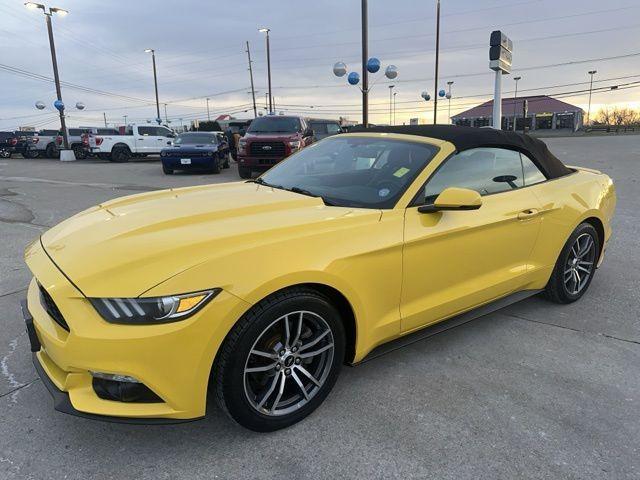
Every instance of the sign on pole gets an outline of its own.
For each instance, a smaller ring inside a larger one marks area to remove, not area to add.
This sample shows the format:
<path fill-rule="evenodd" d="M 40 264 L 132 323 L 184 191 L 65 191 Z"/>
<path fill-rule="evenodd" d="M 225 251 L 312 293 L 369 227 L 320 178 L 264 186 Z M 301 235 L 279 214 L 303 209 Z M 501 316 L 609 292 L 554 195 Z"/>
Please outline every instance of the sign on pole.
<path fill-rule="evenodd" d="M 507 74 L 511 73 L 513 42 L 502 32 L 497 30 L 492 32 L 490 38 L 489 62 L 490 69 L 495 70 L 495 84 L 494 93 L 493 116 L 492 126 L 496 129 L 501 129 L 502 112 L 501 93 L 502 74 Z"/>

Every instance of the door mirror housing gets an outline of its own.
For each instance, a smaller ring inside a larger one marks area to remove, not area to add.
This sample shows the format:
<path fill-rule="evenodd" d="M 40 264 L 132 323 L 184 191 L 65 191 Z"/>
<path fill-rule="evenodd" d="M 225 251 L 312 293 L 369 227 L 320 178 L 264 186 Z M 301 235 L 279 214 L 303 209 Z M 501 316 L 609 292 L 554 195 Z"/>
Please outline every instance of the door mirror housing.
<path fill-rule="evenodd" d="M 478 210 L 482 204 L 482 199 L 479 193 L 473 190 L 464 188 L 450 187 L 440 193 L 432 205 L 424 205 L 419 207 L 418 210 L 421 213 L 431 213 L 443 211 Z"/>
<path fill-rule="evenodd" d="M 314 133 L 314 132 L 311 127 L 307 127 L 304 131 L 303 133 L 303 137 L 313 137 Z"/>

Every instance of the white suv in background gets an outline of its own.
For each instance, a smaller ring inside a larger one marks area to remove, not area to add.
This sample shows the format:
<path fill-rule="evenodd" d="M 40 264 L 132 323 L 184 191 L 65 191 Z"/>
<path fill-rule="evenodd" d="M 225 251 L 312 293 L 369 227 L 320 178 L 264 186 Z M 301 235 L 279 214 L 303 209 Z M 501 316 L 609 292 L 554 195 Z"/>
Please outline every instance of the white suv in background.
<path fill-rule="evenodd" d="M 89 148 L 91 153 L 103 158 L 107 158 L 113 162 L 126 162 L 133 157 L 140 157 L 150 155 L 158 155 L 162 149 L 172 144 L 172 139 L 175 138 L 175 133 L 168 128 L 163 126 L 141 125 L 132 124 L 125 127 L 123 135 L 112 135 L 108 136 L 94 135 L 89 135 Z"/>

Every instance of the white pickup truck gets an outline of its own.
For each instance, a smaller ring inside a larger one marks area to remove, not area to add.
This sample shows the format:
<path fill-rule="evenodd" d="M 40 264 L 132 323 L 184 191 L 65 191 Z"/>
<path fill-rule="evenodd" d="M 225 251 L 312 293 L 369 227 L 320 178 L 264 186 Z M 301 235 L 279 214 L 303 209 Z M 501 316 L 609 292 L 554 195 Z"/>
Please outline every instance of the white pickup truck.
<path fill-rule="evenodd" d="M 108 135 L 90 134 L 88 140 L 90 153 L 97 155 L 100 158 L 104 158 L 114 162 L 126 162 L 133 157 L 140 157 L 150 155 L 158 155 L 162 149 L 171 144 L 175 134 L 168 128 L 163 126 L 141 125 L 132 124 L 125 126 L 123 135 Z"/>

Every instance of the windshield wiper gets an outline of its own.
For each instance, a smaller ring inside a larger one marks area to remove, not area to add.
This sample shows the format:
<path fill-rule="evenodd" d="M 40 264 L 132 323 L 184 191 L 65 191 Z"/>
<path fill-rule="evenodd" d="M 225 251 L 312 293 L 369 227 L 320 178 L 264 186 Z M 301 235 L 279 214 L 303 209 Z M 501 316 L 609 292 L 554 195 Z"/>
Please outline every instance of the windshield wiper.
<path fill-rule="evenodd" d="M 319 195 L 313 193 L 308 190 L 295 186 L 289 188 L 279 185 L 274 185 L 269 183 L 265 181 L 259 177 L 259 178 L 247 180 L 245 183 L 256 183 L 260 185 L 272 188 L 280 189 L 312 197 L 317 198 L 321 198 L 326 206 L 335 206 L 335 204 L 327 200 L 323 197 Z"/>
<path fill-rule="evenodd" d="M 259 177 L 259 178 L 247 180 L 245 183 L 257 183 L 257 184 L 269 187 L 274 188 L 284 189 L 284 187 L 276 185 L 271 184 L 263 180 L 263 179 Z"/>

